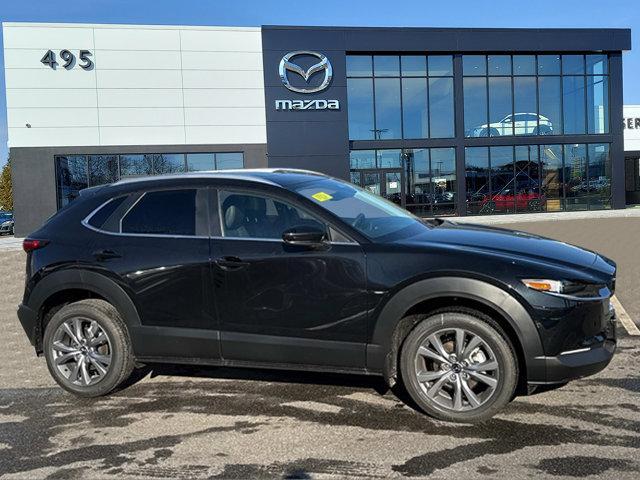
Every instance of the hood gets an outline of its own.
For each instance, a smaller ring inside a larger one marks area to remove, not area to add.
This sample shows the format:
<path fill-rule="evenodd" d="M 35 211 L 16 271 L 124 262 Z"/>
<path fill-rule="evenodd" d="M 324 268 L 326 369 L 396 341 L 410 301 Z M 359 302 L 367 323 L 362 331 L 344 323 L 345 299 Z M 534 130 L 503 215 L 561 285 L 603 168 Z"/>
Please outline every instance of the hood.
<path fill-rule="evenodd" d="M 426 242 L 433 244 L 457 246 L 505 254 L 510 254 L 528 258 L 534 260 L 569 266 L 575 268 L 583 269 L 591 267 L 600 259 L 597 253 L 562 242 L 523 232 L 481 225 L 457 223 L 450 221 L 443 221 L 438 225 L 418 236 L 405 240 L 406 243 L 417 246 Z"/>

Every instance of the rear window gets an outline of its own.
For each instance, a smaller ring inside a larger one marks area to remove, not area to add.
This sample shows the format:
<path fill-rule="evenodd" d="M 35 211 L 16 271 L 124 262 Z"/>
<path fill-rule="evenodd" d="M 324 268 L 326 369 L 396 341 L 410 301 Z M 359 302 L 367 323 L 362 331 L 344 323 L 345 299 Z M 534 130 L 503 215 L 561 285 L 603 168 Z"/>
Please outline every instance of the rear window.
<path fill-rule="evenodd" d="M 172 190 L 149 192 L 145 193 L 123 218 L 121 222 L 121 233 L 152 234 L 194 236 L 196 232 L 196 208 L 195 204 L 196 194 L 196 189 L 182 189 L 180 190 Z"/>
<path fill-rule="evenodd" d="M 115 198 L 111 200 L 103 206 L 90 218 L 88 223 L 92 226 L 99 229 L 103 227 L 107 221 L 116 210 L 122 203 L 125 200 L 126 196 L 122 196 L 124 197 Z"/>

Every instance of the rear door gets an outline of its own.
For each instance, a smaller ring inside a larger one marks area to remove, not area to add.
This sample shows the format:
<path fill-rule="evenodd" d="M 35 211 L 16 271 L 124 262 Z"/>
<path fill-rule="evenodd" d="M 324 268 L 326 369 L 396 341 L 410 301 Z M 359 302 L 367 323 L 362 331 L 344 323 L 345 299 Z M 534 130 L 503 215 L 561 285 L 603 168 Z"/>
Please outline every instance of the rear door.
<path fill-rule="evenodd" d="M 132 332 L 136 354 L 141 357 L 161 357 L 219 359 L 219 336 L 217 319 L 212 305 L 208 221 L 208 188 L 165 188 L 136 193 L 113 200 L 117 205 L 107 204 L 86 221 L 86 225 L 98 232 L 91 248 L 98 267 L 117 275 L 117 279 L 134 300 L 141 319 L 141 325 Z"/>
<path fill-rule="evenodd" d="M 240 189 L 228 188 L 219 190 L 218 200 L 221 232 L 212 241 L 212 250 L 220 253 L 212 261 L 218 311 L 220 316 L 222 357 L 226 360 L 292 365 L 298 364 L 347 368 L 364 368 L 365 360 L 367 305 L 365 258 L 360 245 L 341 235 L 336 229 L 293 201 L 256 189 Z M 324 229 L 332 240 L 325 248 L 315 249 L 287 244 L 281 239 L 284 230 L 304 225 Z"/>

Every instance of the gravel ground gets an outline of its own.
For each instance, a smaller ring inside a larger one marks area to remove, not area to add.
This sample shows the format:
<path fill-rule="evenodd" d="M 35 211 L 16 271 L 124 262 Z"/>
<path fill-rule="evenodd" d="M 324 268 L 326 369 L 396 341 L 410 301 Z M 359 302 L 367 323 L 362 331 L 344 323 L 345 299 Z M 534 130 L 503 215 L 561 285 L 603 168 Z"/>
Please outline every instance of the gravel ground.
<path fill-rule="evenodd" d="M 0 478 L 275 478 L 414 477 L 447 478 L 549 478 L 598 476 L 602 478 L 637 479 L 640 475 L 640 372 L 640 337 L 628 337 L 622 329 L 618 353 L 607 370 L 556 390 L 517 399 L 492 420 L 477 426 L 447 424 L 429 419 L 405 405 L 377 379 L 350 376 L 199 367 L 158 367 L 127 389 L 103 400 L 79 400 L 59 389 L 49 377 L 44 360 L 36 358 L 16 318 L 15 309 L 23 290 L 24 253 L 4 250 L 0 254 L 0 322 L 4 334 L 0 340 Z M 517 228 L 540 233 L 600 250 L 620 263 L 618 296 L 634 320 L 640 317 L 636 286 L 640 277 L 640 257 L 636 251 L 640 225 L 627 219 L 601 219 L 595 224 L 586 220 L 517 224 Z"/>

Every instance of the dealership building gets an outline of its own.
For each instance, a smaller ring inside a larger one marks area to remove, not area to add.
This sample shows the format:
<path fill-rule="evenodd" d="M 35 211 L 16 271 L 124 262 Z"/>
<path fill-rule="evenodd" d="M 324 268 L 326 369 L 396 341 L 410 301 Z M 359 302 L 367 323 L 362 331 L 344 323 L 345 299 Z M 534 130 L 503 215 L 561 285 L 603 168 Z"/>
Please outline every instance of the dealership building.
<path fill-rule="evenodd" d="M 632 107 L 623 115 L 622 54 L 631 47 L 631 31 L 624 29 L 471 29 L 306 27 L 264 26 L 260 28 L 3 23 L 3 34 L 10 156 L 12 160 L 16 235 L 23 235 L 38 227 L 44 220 L 77 197 L 81 189 L 136 176 L 231 168 L 298 168 L 318 171 L 351 181 L 422 216 L 473 215 L 624 208 L 626 201 L 640 202 L 640 107 Z"/>

